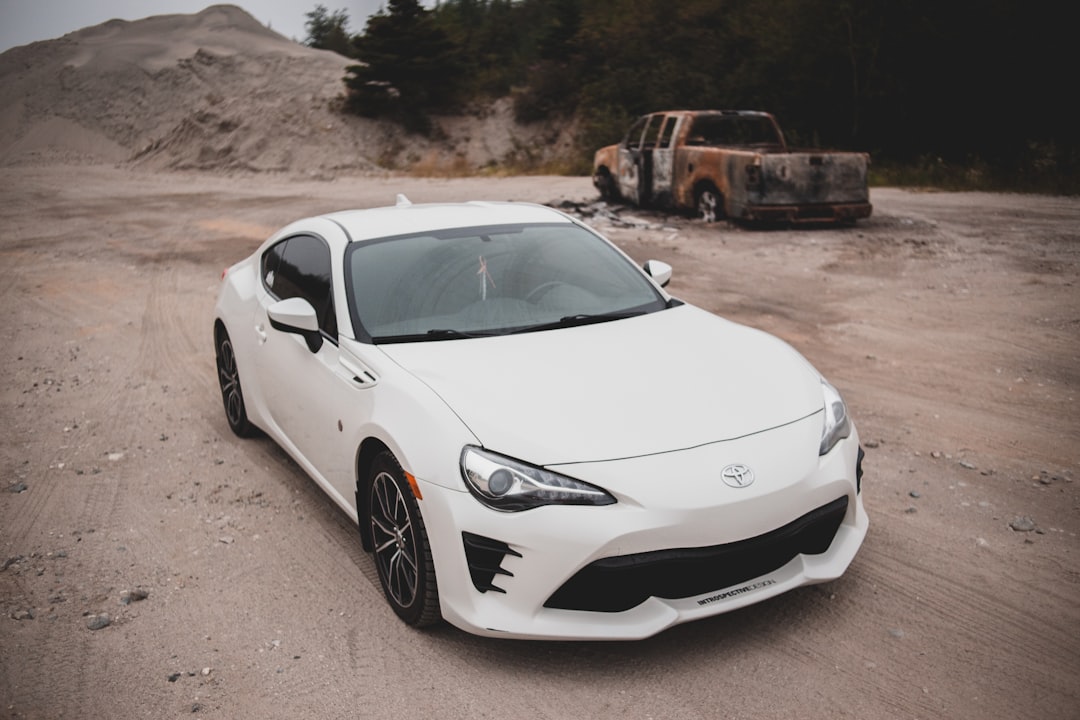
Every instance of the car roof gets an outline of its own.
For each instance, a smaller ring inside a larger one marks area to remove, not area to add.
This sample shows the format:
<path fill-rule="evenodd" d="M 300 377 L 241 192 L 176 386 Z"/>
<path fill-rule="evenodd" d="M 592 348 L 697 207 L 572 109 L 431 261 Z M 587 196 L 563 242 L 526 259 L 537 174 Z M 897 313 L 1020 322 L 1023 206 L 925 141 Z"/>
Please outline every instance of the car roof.
<path fill-rule="evenodd" d="M 536 204 L 501 202 L 472 202 L 448 204 L 413 204 L 399 195 L 399 203 L 394 206 L 336 212 L 322 216 L 344 228 L 352 242 L 445 229 L 484 226 L 538 223 L 571 223 L 570 217 L 551 208 Z"/>

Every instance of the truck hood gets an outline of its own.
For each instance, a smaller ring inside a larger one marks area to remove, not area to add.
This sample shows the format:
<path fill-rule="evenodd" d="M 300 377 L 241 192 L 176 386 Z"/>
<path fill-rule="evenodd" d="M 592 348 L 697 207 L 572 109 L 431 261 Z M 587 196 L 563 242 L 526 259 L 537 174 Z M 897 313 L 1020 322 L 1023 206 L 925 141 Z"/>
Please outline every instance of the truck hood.
<path fill-rule="evenodd" d="M 800 419 L 823 409 L 820 376 L 799 353 L 775 337 L 686 305 L 638 317 L 584 326 L 498 337 L 382 345 L 381 351 L 433 390 L 461 419 L 486 448 L 538 465 L 601 461 L 667 452 L 755 434 Z"/>

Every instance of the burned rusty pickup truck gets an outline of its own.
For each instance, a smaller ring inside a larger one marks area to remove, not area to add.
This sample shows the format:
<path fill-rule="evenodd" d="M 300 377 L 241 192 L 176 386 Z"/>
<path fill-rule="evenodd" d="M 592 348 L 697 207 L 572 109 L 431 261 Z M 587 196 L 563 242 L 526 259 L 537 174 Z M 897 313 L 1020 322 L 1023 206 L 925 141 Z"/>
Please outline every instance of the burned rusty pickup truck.
<path fill-rule="evenodd" d="M 636 120 L 621 143 L 600 149 L 595 154 L 593 180 L 603 199 L 623 199 L 640 206 L 654 206 L 693 210 L 708 222 L 724 218 L 770 222 L 851 222 L 871 215 L 867 179 L 869 157 L 865 153 L 789 150 L 780 129 L 771 114 L 752 111 L 670 111 L 650 114 Z"/>

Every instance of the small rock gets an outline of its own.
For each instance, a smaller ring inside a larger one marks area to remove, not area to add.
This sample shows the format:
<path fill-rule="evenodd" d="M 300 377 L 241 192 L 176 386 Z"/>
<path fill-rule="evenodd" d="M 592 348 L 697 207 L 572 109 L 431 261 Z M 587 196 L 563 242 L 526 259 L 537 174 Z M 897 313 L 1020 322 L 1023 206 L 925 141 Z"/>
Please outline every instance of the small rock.
<path fill-rule="evenodd" d="M 200 704 L 198 703 L 194 703 L 191 707 L 191 713 L 197 713 L 202 709 Z"/>
<path fill-rule="evenodd" d="M 111 623 L 111 617 L 107 614 L 100 614 L 98 615 L 91 615 L 87 617 L 86 626 L 89 630 L 94 631 L 102 629 L 109 626 Z"/>
<path fill-rule="evenodd" d="M 966 469 L 972 470 L 976 469 L 976 465 L 966 460 L 959 461 L 960 466 Z"/>
<path fill-rule="evenodd" d="M 921 495 L 918 491 L 909 491 L 909 495 L 911 498 L 918 499 L 922 496 Z"/>
<path fill-rule="evenodd" d="M 208 676 L 211 672 L 212 671 L 210 667 L 204 667 L 200 673 L 204 676 Z"/>
<path fill-rule="evenodd" d="M 134 589 L 122 593 L 120 597 L 120 602 L 123 606 L 128 604 L 146 599 L 149 595 L 149 591 L 142 589 Z"/>
<path fill-rule="evenodd" d="M 983 547 L 981 548 L 989 547 L 990 543 L 985 539 L 981 537 L 976 538 L 976 543 L 977 547 Z"/>
<path fill-rule="evenodd" d="M 877 449 L 880 445 L 878 441 L 866 441 L 864 444 L 865 447 L 871 449 Z"/>
<path fill-rule="evenodd" d="M 12 613 L 10 617 L 15 620 L 30 620 L 34 619 L 34 615 L 32 609 L 24 609 Z"/>
<path fill-rule="evenodd" d="M 917 513 L 917 508 L 913 506 L 909 506 L 905 511 L 906 514 L 913 514 Z"/>
<path fill-rule="evenodd" d="M 1036 528 L 1035 522 L 1031 517 L 1022 516 L 1024 517 L 1019 517 L 1010 522 L 1010 527 L 1013 531 L 1020 532 L 1033 532 Z"/>
<path fill-rule="evenodd" d="M 8 486 L 8 491 L 14 494 L 19 494 L 26 491 L 29 487 L 23 482 L 18 482 Z"/>
<path fill-rule="evenodd" d="M 219 542 L 226 544 L 231 544 L 234 542 L 234 538 L 231 536 L 223 536 L 219 538 Z"/>
<path fill-rule="evenodd" d="M 175 683 L 182 675 L 179 671 L 171 674 L 167 677 L 169 683 Z"/>
<path fill-rule="evenodd" d="M 905 634 L 903 630 L 894 628 L 888 631 L 889 635 L 894 638 L 899 639 L 904 638 Z"/>
<path fill-rule="evenodd" d="M 24 559 L 23 555 L 8 557 L 0 566 L 0 571 L 4 571 L 9 567 L 19 562 Z"/>
<path fill-rule="evenodd" d="M 942 453 L 939 451 L 932 451 L 931 453 L 931 457 L 935 459 L 939 459 L 942 457 Z"/>

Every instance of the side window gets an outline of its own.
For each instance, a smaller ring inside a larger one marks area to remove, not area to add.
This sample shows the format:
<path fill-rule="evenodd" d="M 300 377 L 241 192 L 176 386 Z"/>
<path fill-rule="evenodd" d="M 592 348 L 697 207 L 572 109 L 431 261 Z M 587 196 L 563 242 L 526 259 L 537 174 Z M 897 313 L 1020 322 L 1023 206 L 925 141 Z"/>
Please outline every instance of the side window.
<path fill-rule="evenodd" d="M 640 118 L 631 126 L 623 143 L 624 147 L 631 148 L 639 148 L 641 137 L 645 125 L 648 120 L 648 116 L 644 116 Z"/>
<path fill-rule="evenodd" d="M 261 275 L 264 285 L 269 292 L 274 292 L 274 284 L 281 257 L 285 247 L 286 242 L 282 241 L 271 247 L 263 256 L 261 266 Z"/>
<path fill-rule="evenodd" d="M 321 330 L 332 338 L 337 339 L 337 329 L 332 292 L 330 251 L 325 242 L 317 237 L 300 235 L 288 239 L 274 246 L 263 255 L 262 276 L 267 289 L 279 299 L 301 297 L 309 301 L 316 310 Z"/>
<path fill-rule="evenodd" d="M 664 116 L 662 115 L 651 116 L 643 138 L 642 148 L 653 148 L 656 146 L 662 121 Z"/>
<path fill-rule="evenodd" d="M 668 116 L 665 120 L 663 127 L 660 134 L 659 148 L 666 148 L 670 147 L 674 133 L 675 126 L 677 121 L 677 116 Z"/>

